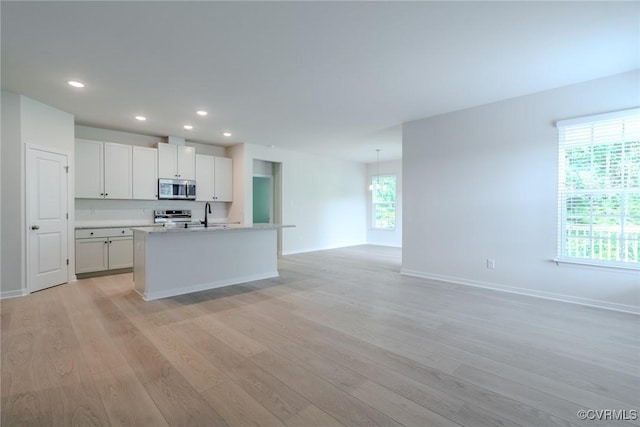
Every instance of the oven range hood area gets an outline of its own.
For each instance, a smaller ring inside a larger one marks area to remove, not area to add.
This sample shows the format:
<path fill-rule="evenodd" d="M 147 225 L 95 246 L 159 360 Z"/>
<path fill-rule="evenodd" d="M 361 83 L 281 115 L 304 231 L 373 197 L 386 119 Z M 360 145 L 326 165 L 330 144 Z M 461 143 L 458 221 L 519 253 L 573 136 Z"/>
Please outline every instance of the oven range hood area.
<path fill-rule="evenodd" d="M 203 221 L 192 221 L 192 213 L 191 209 L 168 209 L 166 210 L 154 210 L 154 224 L 166 227 L 184 227 L 184 228 L 204 226 Z"/>
<path fill-rule="evenodd" d="M 192 219 L 192 209 L 166 209 L 160 210 L 154 210 L 154 224 L 157 226 L 186 228 L 204 227 L 204 221 L 197 221 Z M 214 222 L 208 221 L 208 227 L 225 227 L 229 224 L 225 223 Z"/>

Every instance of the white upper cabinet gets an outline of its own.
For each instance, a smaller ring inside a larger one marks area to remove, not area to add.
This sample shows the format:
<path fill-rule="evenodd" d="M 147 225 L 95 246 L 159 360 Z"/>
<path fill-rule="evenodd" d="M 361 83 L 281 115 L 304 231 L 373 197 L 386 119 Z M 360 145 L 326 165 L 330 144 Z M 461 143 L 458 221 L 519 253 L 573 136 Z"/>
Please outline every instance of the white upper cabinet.
<path fill-rule="evenodd" d="M 103 146 L 103 142 L 77 139 L 75 146 L 75 163 L 76 167 L 75 176 L 75 198 L 104 198 Z"/>
<path fill-rule="evenodd" d="M 197 155 L 196 156 L 196 201 L 213 201 L 214 195 L 213 181 L 214 179 L 214 157 L 206 155 Z"/>
<path fill-rule="evenodd" d="M 76 169 L 75 178 L 75 198 L 83 198 L 132 199 L 132 147 L 127 145 L 77 139 L 76 143 L 75 158 Z"/>
<path fill-rule="evenodd" d="M 232 189 L 232 159 L 205 155 L 196 155 L 193 147 L 175 145 L 164 143 L 158 143 L 156 148 L 129 145 L 106 142 L 77 139 L 75 151 L 75 198 L 157 200 L 158 178 L 183 179 L 196 180 L 197 201 L 208 201 L 231 202 L 233 198 Z"/>
<path fill-rule="evenodd" d="M 158 178 L 169 178 L 173 179 L 177 178 L 177 152 L 176 147 L 165 143 L 157 143 L 158 155 Z"/>
<path fill-rule="evenodd" d="M 195 180 L 195 151 L 193 147 L 176 145 L 164 143 L 157 143 L 158 153 L 158 178 L 183 179 Z"/>
<path fill-rule="evenodd" d="M 104 145 L 104 197 L 110 199 L 132 199 L 132 146 L 105 142 Z"/>
<path fill-rule="evenodd" d="M 215 157 L 214 176 L 214 195 L 216 201 L 231 202 L 233 199 L 233 188 L 232 184 L 233 180 L 232 173 L 232 158 Z"/>
<path fill-rule="evenodd" d="M 209 201 L 228 202 L 232 201 L 232 159 L 202 155 L 196 155 L 196 192 L 198 201 Z"/>
<path fill-rule="evenodd" d="M 133 199 L 152 200 L 157 199 L 158 177 L 158 150 L 155 148 L 133 146 L 133 174 L 132 191 Z"/>
<path fill-rule="evenodd" d="M 177 146 L 177 166 L 178 176 L 180 179 L 184 179 L 195 180 L 195 150 L 193 147 L 183 146 Z"/>

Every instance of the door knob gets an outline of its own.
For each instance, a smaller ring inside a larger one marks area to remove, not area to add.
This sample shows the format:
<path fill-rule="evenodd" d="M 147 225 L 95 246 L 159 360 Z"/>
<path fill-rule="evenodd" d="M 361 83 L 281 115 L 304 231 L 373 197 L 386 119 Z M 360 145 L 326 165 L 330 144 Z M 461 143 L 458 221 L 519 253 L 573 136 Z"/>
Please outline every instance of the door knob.
<path fill-rule="evenodd" d="M 33 230 L 38 230 L 40 227 L 37 225 L 32 225 L 31 228 Z"/>

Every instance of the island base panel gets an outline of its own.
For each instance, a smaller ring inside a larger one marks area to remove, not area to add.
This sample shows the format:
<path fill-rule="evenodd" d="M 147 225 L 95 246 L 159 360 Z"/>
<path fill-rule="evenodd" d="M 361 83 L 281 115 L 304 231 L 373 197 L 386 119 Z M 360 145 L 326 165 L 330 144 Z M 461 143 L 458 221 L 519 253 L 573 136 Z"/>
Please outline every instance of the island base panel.
<path fill-rule="evenodd" d="M 277 277 L 277 230 L 273 229 L 234 230 L 210 233 L 148 233 L 134 232 L 134 288 L 146 301 L 269 278 Z"/>

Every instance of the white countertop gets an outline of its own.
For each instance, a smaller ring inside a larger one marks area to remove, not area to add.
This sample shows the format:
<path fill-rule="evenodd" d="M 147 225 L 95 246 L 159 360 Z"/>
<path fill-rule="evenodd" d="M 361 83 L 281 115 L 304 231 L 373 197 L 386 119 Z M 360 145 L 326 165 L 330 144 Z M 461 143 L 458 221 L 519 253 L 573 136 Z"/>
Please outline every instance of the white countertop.
<path fill-rule="evenodd" d="M 163 226 L 148 220 L 143 221 L 121 220 L 112 220 L 108 221 L 76 221 L 75 226 L 75 230 L 84 229 L 92 229 L 115 228 L 129 228 L 152 227 L 157 228 Z M 236 222 L 231 222 L 225 218 L 221 218 L 219 219 L 215 219 L 209 220 L 209 223 L 217 225 L 240 224 Z"/>
<path fill-rule="evenodd" d="M 161 226 L 151 227 L 132 227 L 132 230 L 148 234 L 163 233 L 176 233 L 195 232 L 199 233 L 206 232 L 218 232 L 244 230 L 262 230 L 288 228 L 295 227 L 295 225 L 269 224 L 255 224 L 251 225 L 231 224 L 227 224 L 223 225 L 211 225 L 208 227 L 190 227 L 186 228 L 178 226 L 174 227 L 165 227 Z"/>

